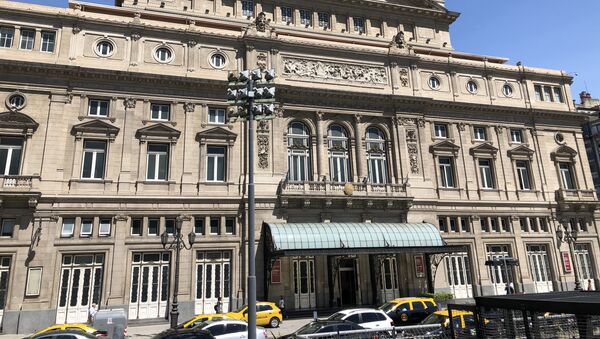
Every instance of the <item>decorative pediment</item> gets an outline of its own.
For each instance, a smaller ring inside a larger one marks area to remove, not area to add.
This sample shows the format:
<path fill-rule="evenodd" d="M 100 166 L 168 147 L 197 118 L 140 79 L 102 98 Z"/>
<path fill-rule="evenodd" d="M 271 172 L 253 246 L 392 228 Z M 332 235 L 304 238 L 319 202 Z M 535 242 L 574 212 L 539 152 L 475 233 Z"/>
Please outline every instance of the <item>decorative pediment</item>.
<path fill-rule="evenodd" d="M 161 123 L 156 124 L 141 128 L 136 131 L 136 137 L 142 142 L 149 140 L 163 141 L 167 141 L 172 143 L 176 143 L 180 136 L 181 132 L 171 127 Z"/>
<path fill-rule="evenodd" d="M 5 130 L 10 130 L 14 131 L 17 130 L 21 133 L 27 136 L 31 136 L 37 129 L 39 125 L 36 121 L 27 115 L 16 111 L 0 113 L 0 129 Z"/>
<path fill-rule="evenodd" d="M 552 152 L 551 155 L 553 161 L 572 161 L 577 155 L 578 154 L 576 150 L 566 145 L 561 145 Z"/>
<path fill-rule="evenodd" d="M 455 156 L 457 155 L 459 150 L 460 150 L 460 146 L 459 146 L 452 142 L 448 140 L 444 140 L 430 146 L 430 149 L 433 154 L 438 155 L 448 155 Z"/>
<path fill-rule="evenodd" d="M 215 128 L 197 133 L 196 140 L 202 144 L 204 144 L 210 141 L 218 141 L 227 143 L 233 145 L 237 137 L 237 134 L 223 128 L 219 127 L 215 127 Z"/>
<path fill-rule="evenodd" d="M 507 151 L 508 156 L 511 158 L 531 159 L 535 151 L 525 145 L 520 145 L 518 146 L 513 148 Z"/>
<path fill-rule="evenodd" d="M 98 135 L 105 136 L 111 141 L 115 139 L 118 134 L 120 130 L 119 128 L 99 119 L 96 119 L 88 121 L 73 126 L 71 130 L 71 134 L 77 138 L 81 138 L 85 136 L 90 135 L 96 136 Z"/>
<path fill-rule="evenodd" d="M 497 154 L 498 150 L 499 149 L 493 146 L 489 143 L 483 143 L 481 144 L 471 148 L 470 151 L 471 155 L 475 157 L 482 156 L 492 156 L 495 158 Z"/>

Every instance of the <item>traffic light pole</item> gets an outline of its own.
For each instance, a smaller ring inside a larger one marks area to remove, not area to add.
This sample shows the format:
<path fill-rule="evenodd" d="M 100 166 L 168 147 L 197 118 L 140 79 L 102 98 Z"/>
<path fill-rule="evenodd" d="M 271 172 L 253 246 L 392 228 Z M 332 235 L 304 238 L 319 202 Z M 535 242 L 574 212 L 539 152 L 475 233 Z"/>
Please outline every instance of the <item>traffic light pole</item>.
<path fill-rule="evenodd" d="M 247 111 L 248 115 L 247 123 L 248 131 L 247 135 L 248 139 L 247 143 L 248 145 L 248 278 L 247 282 L 248 310 L 248 339 L 256 339 L 256 284 L 255 261 L 255 196 L 254 173 L 254 112 L 253 108 L 254 102 L 254 80 L 250 79 L 247 87 L 249 95 Z"/>

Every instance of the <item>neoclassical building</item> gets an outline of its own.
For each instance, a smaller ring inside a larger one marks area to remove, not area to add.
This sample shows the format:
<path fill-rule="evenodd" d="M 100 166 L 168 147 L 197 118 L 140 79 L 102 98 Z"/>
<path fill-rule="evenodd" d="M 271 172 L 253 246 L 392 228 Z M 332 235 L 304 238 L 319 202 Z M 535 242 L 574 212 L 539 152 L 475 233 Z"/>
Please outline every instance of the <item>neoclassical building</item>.
<path fill-rule="evenodd" d="M 572 77 L 565 72 L 507 64 L 507 59 L 459 52 L 453 49 L 448 28 L 460 15 L 446 8 L 443 0 L 300 0 L 117 0 L 116 7 L 73 2 L 66 8 L 53 8 L 6 1 L 0 3 L 0 113 L 0 316 L 3 333 L 26 333 L 53 323 L 85 321 L 92 302 L 103 308 L 125 308 L 130 320 L 166 318 L 170 304 L 174 272 L 174 255 L 161 244 L 161 234 L 195 234 L 193 249 L 182 251 L 179 298 L 183 318 L 196 313 L 212 313 L 217 297 L 222 297 L 226 311 L 244 304 L 247 254 L 246 190 L 247 126 L 227 123 L 227 72 L 258 68 L 274 68 L 277 74 L 277 119 L 258 123 L 256 139 L 257 263 L 259 299 L 276 301 L 284 295 L 289 309 L 309 309 L 378 304 L 391 298 L 435 290 L 451 292 L 458 298 L 504 293 L 505 284 L 512 282 L 518 291 L 537 292 L 573 289 L 576 272 L 584 288 L 597 285 L 598 264 L 597 202 L 581 129 L 588 116 L 576 109 L 571 96 Z M 485 266 L 486 261 L 516 258 L 518 266 Z"/>

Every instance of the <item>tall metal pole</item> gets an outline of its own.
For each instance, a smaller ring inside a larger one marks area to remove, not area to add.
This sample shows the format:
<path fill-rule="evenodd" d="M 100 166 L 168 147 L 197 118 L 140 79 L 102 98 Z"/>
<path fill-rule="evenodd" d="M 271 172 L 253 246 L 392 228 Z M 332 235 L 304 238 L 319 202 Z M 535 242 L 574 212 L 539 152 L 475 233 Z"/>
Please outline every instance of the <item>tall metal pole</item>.
<path fill-rule="evenodd" d="M 181 231 L 181 225 L 178 219 L 175 232 L 175 250 L 176 254 L 175 267 L 175 273 L 174 286 L 172 308 L 170 314 L 170 325 L 173 330 L 177 328 L 179 312 L 178 309 L 178 299 L 179 277 L 180 251 Z"/>
<path fill-rule="evenodd" d="M 572 264 L 574 272 L 575 280 L 575 290 L 582 290 L 581 283 L 579 279 L 579 269 L 576 256 L 575 255 L 574 247 L 575 243 L 575 239 L 573 239 L 570 233 L 567 239 L 567 240 L 569 247 L 570 255 L 572 259 Z"/>
<path fill-rule="evenodd" d="M 256 338 L 256 284 L 255 261 L 255 197 L 254 174 L 254 116 L 253 112 L 254 96 L 254 80 L 250 79 L 248 82 L 248 117 L 247 121 L 248 131 L 248 210 L 248 279 L 247 283 L 248 309 L 248 338 L 252 339 Z"/>

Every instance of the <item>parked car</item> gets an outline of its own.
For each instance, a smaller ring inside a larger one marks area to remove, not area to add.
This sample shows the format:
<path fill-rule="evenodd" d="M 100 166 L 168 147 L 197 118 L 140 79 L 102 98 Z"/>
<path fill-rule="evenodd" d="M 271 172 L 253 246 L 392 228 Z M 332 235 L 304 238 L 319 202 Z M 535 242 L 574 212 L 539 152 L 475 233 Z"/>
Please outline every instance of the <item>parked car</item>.
<path fill-rule="evenodd" d="M 32 338 L 44 333 L 58 331 L 65 331 L 67 330 L 75 332 L 81 332 L 89 334 L 95 337 L 103 337 L 107 336 L 107 333 L 103 331 L 99 331 L 91 326 L 84 324 L 61 324 L 57 325 L 53 325 L 35 333 L 28 338 Z"/>
<path fill-rule="evenodd" d="M 418 324 L 431 314 L 439 310 L 438 306 L 432 298 L 410 297 L 405 298 L 397 298 L 386 303 L 379 307 L 379 309 L 386 313 L 394 322 L 394 326 L 403 326 L 413 324 Z"/>
<path fill-rule="evenodd" d="M 153 337 L 153 339 L 214 339 L 214 336 L 208 331 L 195 328 L 187 328 L 185 329 L 169 329 L 162 332 Z"/>
<path fill-rule="evenodd" d="M 36 334 L 27 338 L 31 339 L 94 339 L 98 338 L 95 335 L 76 329 L 63 330 L 59 329 L 49 330 L 42 333 Z"/>
<path fill-rule="evenodd" d="M 281 311 L 278 306 L 274 303 L 270 302 L 257 302 L 256 320 L 256 324 L 260 326 L 268 326 L 272 328 L 277 328 L 283 320 Z M 235 311 L 224 314 L 228 317 L 235 319 L 247 321 L 249 316 L 247 314 L 249 306 L 245 305 Z"/>
<path fill-rule="evenodd" d="M 381 310 L 365 308 L 358 308 L 356 309 L 349 309 L 340 311 L 330 316 L 327 320 L 345 320 L 357 324 L 366 329 L 389 328 L 394 326 L 394 321 Z"/>
<path fill-rule="evenodd" d="M 212 334 L 217 339 L 248 339 L 247 330 L 248 332 L 248 325 L 245 321 L 232 319 L 227 319 L 225 320 L 209 320 L 199 325 L 196 329 L 206 330 Z M 256 339 L 268 339 L 267 332 L 263 327 L 257 327 L 256 332 Z"/>
<path fill-rule="evenodd" d="M 476 337 L 476 322 L 475 315 L 471 312 L 466 311 L 454 310 L 452 314 L 453 325 L 455 329 L 456 334 L 463 338 Z M 439 329 L 428 333 L 428 335 L 439 335 L 450 332 L 450 319 L 448 310 L 440 310 L 442 311 L 437 311 L 430 315 L 419 324 L 424 325 L 428 325 L 439 324 L 443 326 Z M 490 325 L 489 320 L 485 319 L 484 322 L 484 326 Z"/>
<path fill-rule="evenodd" d="M 202 315 L 197 315 L 190 319 L 178 325 L 178 328 L 195 328 L 202 324 L 203 323 L 209 320 L 218 320 L 231 319 L 231 318 L 223 314 L 200 314 Z"/>
<path fill-rule="evenodd" d="M 363 327 L 349 321 L 341 320 L 318 320 L 307 324 L 302 327 L 296 331 L 290 334 L 280 337 L 280 339 L 293 339 L 299 336 L 315 334 L 326 335 L 336 335 L 341 332 L 359 330 L 363 330 Z"/>

